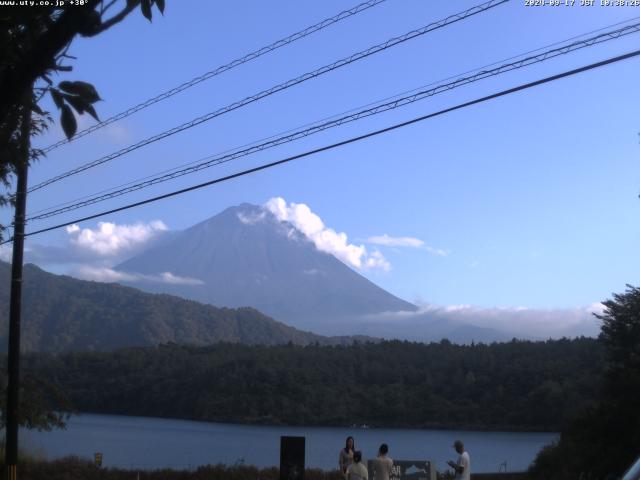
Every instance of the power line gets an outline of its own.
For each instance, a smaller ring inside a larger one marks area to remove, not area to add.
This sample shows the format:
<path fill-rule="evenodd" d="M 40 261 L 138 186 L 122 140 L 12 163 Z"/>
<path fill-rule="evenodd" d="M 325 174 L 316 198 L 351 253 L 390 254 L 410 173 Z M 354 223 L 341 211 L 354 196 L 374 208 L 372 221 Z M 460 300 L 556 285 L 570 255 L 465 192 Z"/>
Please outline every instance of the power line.
<path fill-rule="evenodd" d="M 635 51 L 558 74 L 521 85 L 435 112 L 387 127 L 345 140 L 266 164 L 185 188 L 130 204 L 42 229 L 26 233 L 25 236 L 31 236 L 50 231 L 55 229 L 133 208 L 230 180 L 290 162 L 299 159 L 330 150 L 376 136 L 448 113 L 514 93 L 580 73 L 621 61 L 640 55 L 640 49 Z M 0 244 L 12 242 L 12 238 Z"/>
<path fill-rule="evenodd" d="M 357 61 L 433 31 L 486 11 L 511 0 L 492 0 L 473 7 L 397 37 L 392 38 L 384 42 L 302 75 L 209 113 L 166 131 L 129 146 L 123 149 L 49 179 L 30 188 L 29 193 L 112 160 L 137 149 L 198 125 L 217 117 L 269 96 Z"/>
<path fill-rule="evenodd" d="M 76 133 L 71 139 L 63 139 L 43 149 L 45 154 L 59 147 L 89 134 L 117 121 L 132 115 L 152 105 L 168 98 L 196 85 L 241 65 L 249 62 L 330 26 L 334 24 L 378 5 L 387 0 L 370 0 L 337 14 L 320 22 L 254 51 L 192 79 L 113 116 L 101 122 Z"/>
<path fill-rule="evenodd" d="M 462 76 L 481 71 L 497 65 L 557 46 L 596 33 L 640 19 L 640 15 L 616 23 L 540 47 L 479 67 L 406 91 L 357 107 L 284 131 L 220 152 L 214 155 L 222 155 L 251 146 L 255 146 L 262 142 L 274 139 L 280 136 L 291 133 L 303 128 L 313 126 L 357 111 L 372 106 L 408 95 L 449 80 L 458 79 Z M 81 202 L 86 199 L 91 199 L 100 195 L 107 194 L 155 177 L 175 172 L 186 167 L 206 161 L 214 157 L 212 155 L 196 160 L 112 187 L 87 195 L 41 209 L 31 213 L 33 219 L 38 214 Z M 605 35 L 613 35 L 618 31 L 606 32 Z M 619 38 L 627 33 L 621 33 L 619 35 L 610 39 Z M 626 27 L 618 30 L 624 31 Z M 636 27 L 636 24 L 629 27 Z"/>
<path fill-rule="evenodd" d="M 401 107 L 450 90 L 481 80 L 538 63 L 588 47 L 634 33 L 640 32 L 640 22 L 553 49 L 510 63 L 488 70 L 482 70 L 470 76 L 459 78 L 451 82 L 444 84 L 384 103 L 358 111 L 354 113 L 285 135 L 271 139 L 263 143 L 254 145 L 228 153 L 207 158 L 199 163 L 180 169 L 161 174 L 144 181 L 102 194 L 95 195 L 84 200 L 59 208 L 49 209 L 43 213 L 29 216 L 26 221 L 42 220 L 139 190 L 208 168 L 225 163 L 277 146 L 287 143 L 339 126 Z"/>

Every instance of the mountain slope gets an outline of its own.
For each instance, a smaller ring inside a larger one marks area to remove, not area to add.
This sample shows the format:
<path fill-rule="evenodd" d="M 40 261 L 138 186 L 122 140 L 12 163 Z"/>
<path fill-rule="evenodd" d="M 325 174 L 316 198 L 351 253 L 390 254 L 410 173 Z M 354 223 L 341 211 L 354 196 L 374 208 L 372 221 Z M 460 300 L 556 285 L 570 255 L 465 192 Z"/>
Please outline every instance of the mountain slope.
<path fill-rule="evenodd" d="M 251 308 L 232 309 L 212 307 L 168 295 L 154 295 L 119 285 L 84 281 L 48 273 L 33 265 L 26 265 L 24 269 L 23 312 L 21 343 L 23 351 L 42 351 L 107 350 L 129 346 L 145 346 L 171 342 L 183 344 L 206 345 L 220 341 L 271 345 L 291 342 L 298 344 L 318 343 L 323 344 L 350 343 L 352 338 L 329 338 L 298 330 L 278 322 Z M 7 350 L 10 265 L 0 261 L 0 350 Z"/>
<path fill-rule="evenodd" d="M 166 284 L 144 281 L 129 284 L 148 291 L 169 293 L 214 305 L 232 307 L 251 306 L 295 327 L 315 328 L 325 323 L 352 319 L 363 315 L 392 311 L 416 311 L 415 306 L 394 296 L 371 282 L 329 254 L 319 251 L 315 245 L 289 224 L 278 221 L 269 211 L 257 206 L 245 204 L 227 210 L 176 235 L 165 244 L 151 248 L 118 266 L 118 270 L 151 276 L 169 272 L 173 275 L 195 279 L 202 284 Z"/>

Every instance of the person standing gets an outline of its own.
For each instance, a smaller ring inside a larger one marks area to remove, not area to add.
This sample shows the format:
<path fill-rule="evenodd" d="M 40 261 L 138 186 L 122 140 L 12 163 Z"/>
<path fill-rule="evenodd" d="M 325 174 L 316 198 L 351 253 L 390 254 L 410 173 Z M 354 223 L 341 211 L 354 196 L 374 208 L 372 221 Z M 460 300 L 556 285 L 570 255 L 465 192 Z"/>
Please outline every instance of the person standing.
<path fill-rule="evenodd" d="M 449 461 L 447 462 L 450 467 L 454 469 L 455 473 L 454 480 L 470 480 L 470 458 L 469 453 L 465 451 L 463 442 L 459 440 L 456 440 L 453 445 L 454 449 L 459 455 L 457 462 Z"/>
<path fill-rule="evenodd" d="M 388 448 L 387 444 L 382 443 L 380 447 L 377 458 L 373 462 L 373 480 L 389 480 L 392 470 L 393 465 L 393 461 L 388 455 Z"/>
<path fill-rule="evenodd" d="M 353 463 L 347 468 L 347 480 L 368 480 L 368 473 L 367 469 L 362 462 L 362 455 L 360 451 L 354 451 Z"/>
<path fill-rule="evenodd" d="M 347 479 L 347 470 L 349 466 L 353 463 L 355 448 L 355 444 L 353 436 L 348 436 L 345 443 L 345 447 L 340 451 L 339 458 L 339 464 L 340 470 L 345 480 Z"/>

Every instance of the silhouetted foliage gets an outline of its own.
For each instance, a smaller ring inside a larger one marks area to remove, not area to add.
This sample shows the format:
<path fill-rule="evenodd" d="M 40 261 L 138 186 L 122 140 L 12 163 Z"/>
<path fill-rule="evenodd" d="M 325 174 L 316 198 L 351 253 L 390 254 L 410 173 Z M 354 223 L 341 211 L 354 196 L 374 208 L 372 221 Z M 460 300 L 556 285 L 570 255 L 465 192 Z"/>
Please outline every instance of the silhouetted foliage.
<path fill-rule="evenodd" d="M 23 163 L 24 155 L 20 130 L 24 119 L 32 119 L 32 136 L 41 133 L 52 121 L 51 115 L 38 104 L 49 93 L 60 114 L 60 122 L 67 139 L 75 134 L 77 127 L 74 111 L 78 114 L 87 113 L 98 120 L 94 104 L 101 99 L 92 84 L 81 81 L 62 81 L 56 87 L 51 77 L 62 72 L 71 72 L 72 66 L 68 63 L 75 58 L 67 54 L 70 45 L 75 36 L 94 37 L 119 23 L 133 11 L 140 8 L 144 16 L 151 21 L 153 4 L 163 13 L 165 4 L 164 0 L 83 0 L 81 5 L 76 2 L 18 2 L 13 6 L 5 5 L 0 8 L 0 50 L 2 58 L 0 65 L 0 184 L 8 187 L 17 165 Z M 29 163 L 42 157 L 42 152 L 32 148 L 29 153 Z M 14 200 L 11 196 L 3 193 L 0 197 L 0 207 Z M 0 235 L 5 227 L 0 226 Z"/>
<path fill-rule="evenodd" d="M 55 428 L 66 428 L 66 421 L 73 410 L 69 400 L 62 390 L 51 382 L 41 377 L 28 374 L 22 376 L 20 388 L 20 403 L 18 423 L 22 428 L 35 429 L 42 431 L 49 431 Z M 2 413 L 0 417 L 0 428 L 4 428 L 6 423 L 6 416 L 7 386 L 6 369 L 1 369 L 0 374 L 0 409 Z"/>
<path fill-rule="evenodd" d="M 20 480 L 176 480 L 279 480 L 279 472 L 278 468 L 258 468 L 251 466 L 240 466 L 206 465 L 193 470 L 184 470 L 162 469 L 141 471 L 98 467 L 88 460 L 75 457 L 68 457 L 51 461 L 40 461 L 28 458 L 21 462 Z M 316 469 L 305 469 L 305 480 L 341 480 L 342 477 L 338 471 L 324 471 Z"/>
<path fill-rule="evenodd" d="M 581 478 L 588 479 L 604 479 L 612 475 L 617 479 L 640 453 L 640 413 L 638 409 L 640 398 L 640 289 L 628 285 L 626 293 L 613 295 L 613 299 L 603 302 L 605 309 L 603 315 L 597 315 L 602 322 L 602 329 L 599 341 L 605 351 L 605 361 L 602 386 L 595 405 L 569 423 L 562 433 L 558 443 L 545 449 L 538 455 L 531 471 L 538 479 L 557 480 Z"/>

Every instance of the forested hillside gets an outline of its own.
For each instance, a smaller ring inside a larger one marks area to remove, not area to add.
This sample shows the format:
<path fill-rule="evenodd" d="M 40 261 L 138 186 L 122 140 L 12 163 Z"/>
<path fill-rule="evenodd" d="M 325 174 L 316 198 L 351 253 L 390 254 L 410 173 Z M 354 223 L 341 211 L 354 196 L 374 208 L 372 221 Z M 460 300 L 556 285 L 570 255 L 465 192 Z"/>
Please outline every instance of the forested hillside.
<path fill-rule="evenodd" d="M 26 265 L 24 271 L 22 337 L 22 351 L 41 351 L 60 352 L 78 350 L 108 350 L 131 346 L 150 346 L 170 342 L 197 345 L 206 345 L 220 341 L 253 344 L 282 344 L 290 342 L 303 345 L 313 342 L 324 344 L 347 343 L 353 341 L 353 337 L 326 337 L 299 330 L 279 322 L 252 308 L 218 308 L 164 294 L 151 294 L 120 285 L 85 281 L 46 272 L 33 265 Z M 7 347 L 10 265 L 0 261 L 0 352 Z"/>
<path fill-rule="evenodd" d="M 599 385 L 602 350 L 596 339 L 582 339 L 540 342 L 513 341 L 501 344 L 460 346 L 446 342 L 423 344 L 396 341 L 348 346 L 253 346 L 226 344 L 204 347 L 169 345 L 151 348 L 134 348 L 111 352 L 72 353 L 59 356 L 41 354 L 26 356 L 24 365 L 29 372 L 50 380 L 66 391 L 78 411 L 183 418 L 213 421 L 282 424 L 358 425 L 498 429 L 555 430 L 596 396 Z"/>

